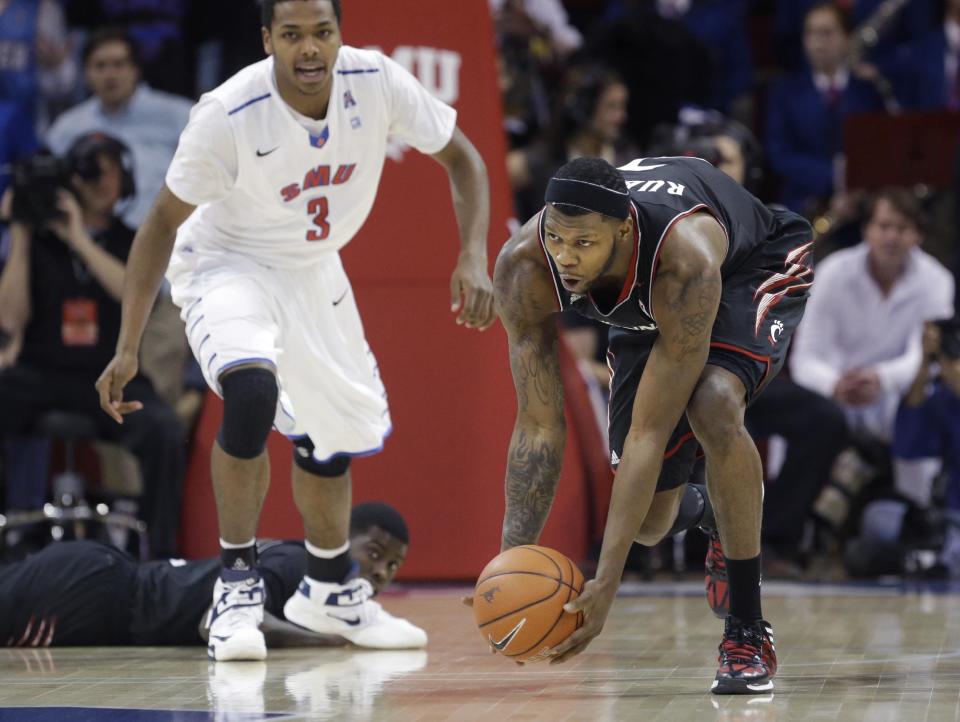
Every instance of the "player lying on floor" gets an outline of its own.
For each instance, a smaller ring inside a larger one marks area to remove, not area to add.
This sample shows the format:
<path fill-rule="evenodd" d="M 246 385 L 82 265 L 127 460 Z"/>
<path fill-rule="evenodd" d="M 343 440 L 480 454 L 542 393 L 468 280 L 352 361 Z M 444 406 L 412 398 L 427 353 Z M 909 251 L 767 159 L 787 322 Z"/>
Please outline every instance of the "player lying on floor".
<path fill-rule="evenodd" d="M 220 557 L 191 561 L 176 559 L 140 563 L 114 547 L 94 541 L 71 541 L 53 544 L 24 561 L 0 567 L 0 643 L 10 646 L 200 645 L 207 641 L 206 621 L 210 605 L 210 594 L 220 570 Z M 263 541 L 258 545 L 259 565 L 268 591 L 262 628 L 268 646 L 340 646 L 348 643 L 342 636 L 318 634 L 285 621 L 282 608 L 303 577 L 307 554 L 302 541 Z M 350 530 L 351 550 L 356 572 L 379 593 L 391 583 L 407 554 L 409 535 L 404 519 L 394 508 L 382 502 L 359 504 L 352 509 Z"/>

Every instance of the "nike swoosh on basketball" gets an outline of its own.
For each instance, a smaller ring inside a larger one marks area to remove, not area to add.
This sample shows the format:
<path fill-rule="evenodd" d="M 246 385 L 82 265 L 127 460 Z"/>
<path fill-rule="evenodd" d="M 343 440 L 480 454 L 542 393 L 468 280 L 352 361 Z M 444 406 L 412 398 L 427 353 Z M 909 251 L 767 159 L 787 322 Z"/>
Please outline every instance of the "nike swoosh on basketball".
<path fill-rule="evenodd" d="M 360 624 L 361 620 L 359 616 L 355 616 L 351 618 L 342 617 L 337 615 L 334 615 L 328 612 L 327 616 L 352 626 L 356 626 Z"/>
<path fill-rule="evenodd" d="M 348 292 L 349 291 L 344 291 L 342 295 L 336 300 L 332 302 L 333 306 L 337 306 L 339 303 L 343 301 L 346 296 Z"/>
<path fill-rule="evenodd" d="M 275 147 L 265 152 L 262 151 L 258 149 L 255 154 L 259 157 L 263 157 L 268 155 L 272 153 L 280 147 L 278 146 Z"/>
<path fill-rule="evenodd" d="M 524 618 L 499 641 L 494 641 L 491 637 L 490 639 L 491 645 L 498 651 L 503 651 L 510 643 L 518 633 L 524 624 L 525 624 L 526 618 Z"/>

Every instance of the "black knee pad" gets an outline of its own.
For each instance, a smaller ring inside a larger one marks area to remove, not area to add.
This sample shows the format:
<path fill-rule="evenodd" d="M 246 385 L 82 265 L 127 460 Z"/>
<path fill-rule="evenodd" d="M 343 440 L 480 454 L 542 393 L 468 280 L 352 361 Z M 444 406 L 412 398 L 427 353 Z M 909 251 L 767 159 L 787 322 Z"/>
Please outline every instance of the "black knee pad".
<path fill-rule="evenodd" d="M 238 369 L 225 375 L 220 380 L 224 404 L 224 419 L 216 440 L 227 454 L 237 458 L 250 459 L 257 457 L 263 450 L 274 420 L 279 390 L 273 370 L 257 367 Z"/>
<path fill-rule="evenodd" d="M 313 452 L 315 447 L 309 436 L 304 436 L 293 439 L 294 447 L 294 452 L 293 456 L 295 464 L 306 471 L 319 476 L 328 477 L 336 477 L 345 474 L 350 467 L 351 457 L 345 454 L 336 455 L 326 462 L 318 462 L 314 459 Z"/>

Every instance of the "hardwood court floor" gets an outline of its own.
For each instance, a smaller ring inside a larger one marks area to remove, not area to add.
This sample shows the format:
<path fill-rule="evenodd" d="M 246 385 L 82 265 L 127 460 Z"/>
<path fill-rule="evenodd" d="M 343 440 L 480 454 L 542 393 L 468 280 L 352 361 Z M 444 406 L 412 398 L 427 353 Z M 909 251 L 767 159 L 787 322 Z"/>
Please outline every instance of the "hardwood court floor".
<path fill-rule="evenodd" d="M 207 664 L 202 648 L 146 648 L 0 649 L 0 722 L 74 722 L 78 720 L 253 722 L 257 720 L 525 720 L 636 720 L 664 722 L 705 720 L 758 722 L 796 720 L 863 720 L 873 722 L 960 719 L 960 593 L 767 584 L 764 608 L 776 631 L 780 668 L 774 696 L 763 698 L 714 697 L 708 693 L 722 623 L 710 615 L 697 584 L 655 585 L 630 585 L 616 604 L 603 635 L 586 653 L 567 665 L 519 667 L 488 652 L 456 590 L 417 591 L 384 600 L 387 608 L 425 627 L 432 638 L 428 652 L 353 652 L 342 650 L 274 650 L 266 663 Z"/>

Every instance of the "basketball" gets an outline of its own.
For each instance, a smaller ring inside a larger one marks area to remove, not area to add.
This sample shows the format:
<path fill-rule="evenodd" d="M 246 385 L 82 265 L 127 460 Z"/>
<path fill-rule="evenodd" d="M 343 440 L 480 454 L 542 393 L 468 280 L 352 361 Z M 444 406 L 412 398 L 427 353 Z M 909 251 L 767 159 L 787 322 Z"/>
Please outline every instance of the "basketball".
<path fill-rule="evenodd" d="M 517 661 L 534 662 L 544 659 L 547 651 L 564 640 L 582 624 L 582 613 L 571 614 L 564 611 L 563 606 L 583 592 L 584 578 L 578 567 L 566 556 L 550 548 L 527 545 L 508 549 L 489 562 L 480 575 L 474 592 L 473 607 L 475 620 L 483 637 L 497 652 Z"/>

